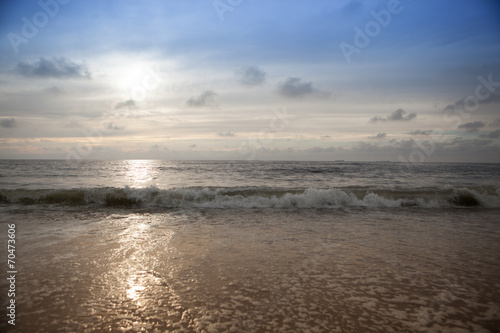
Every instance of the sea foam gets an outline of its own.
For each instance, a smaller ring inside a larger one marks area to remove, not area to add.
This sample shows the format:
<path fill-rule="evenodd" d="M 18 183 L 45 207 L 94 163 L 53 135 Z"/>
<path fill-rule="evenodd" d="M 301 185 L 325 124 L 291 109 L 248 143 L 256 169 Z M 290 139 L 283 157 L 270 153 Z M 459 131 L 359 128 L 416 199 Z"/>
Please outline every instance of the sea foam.
<path fill-rule="evenodd" d="M 359 188 L 333 188 L 319 189 L 315 188 L 299 189 L 294 189 L 271 187 L 192 187 L 165 189 L 161 189 L 155 186 L 143 188 L 134 188 L 126 186 L 120 188 L 106 187 L 54 190 L 27 190 L 23 189 L 11 190 L 0 190 L 0 203 L 7 204 L 51 204 L 80 206 L 85 205 L 96 206 L 119 207 L 206 208 L 277 208 L 281 209 L 294 208 L 304 209 L 309 208 L 375 207 L 393 208 L 404 207 L 444 208 L 449 207 L 467 207 L 500 208 L 500 190 L 492 187 L 480 187 L 474 188 L 460 187 L 409 189 Z"/>

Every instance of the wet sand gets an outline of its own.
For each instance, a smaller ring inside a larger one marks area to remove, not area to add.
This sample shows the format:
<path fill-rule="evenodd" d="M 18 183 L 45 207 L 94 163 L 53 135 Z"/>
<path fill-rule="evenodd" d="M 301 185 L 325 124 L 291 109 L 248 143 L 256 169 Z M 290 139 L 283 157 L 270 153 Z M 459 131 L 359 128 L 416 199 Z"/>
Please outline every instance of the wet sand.
<path fill-rule="evenodd" d="M 6 224 L 16 222 L 18 230 L 17 314 L 15 332 L 162 332 L 166 331 L 195 332 L 493 332 L 500 330 L 500 227 L 497 222 L 498 210 L 449 209 L 424 210 L 414 209 L 369 210 L 226 210 L 216 209 L 181 211 L 77 210 L 39 210 L 32 207 L 31 211 L 13 209 L 4 216 L 1 226 L 6 231 Z M 1 289 L 6 290 L 6 280 L 2 279 Z"/>

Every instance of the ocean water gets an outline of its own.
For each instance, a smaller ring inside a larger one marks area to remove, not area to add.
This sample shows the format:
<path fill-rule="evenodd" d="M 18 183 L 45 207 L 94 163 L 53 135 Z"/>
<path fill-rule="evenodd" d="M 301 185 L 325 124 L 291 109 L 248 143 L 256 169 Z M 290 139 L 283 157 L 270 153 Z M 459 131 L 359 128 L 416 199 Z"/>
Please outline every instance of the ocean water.
<path fill-rule="evenodd" d="M 8 224 L 16 224 L 16 326 L 9 325 L 5 319 L 0 322 L 0 329 L 18 332 L 163 332 L 167 331 L 192 332 L 500 332 L 500 164 L 428 163 L 408 166 L 399 163 L 214 161 L 88 161 L 0 160 L 0 241 L 7 245 Z M 0 292 L 5 295 L 9 287 L 4 268 L 0 285 Z M 4 250 L 2 265 L 6 268 L 8 252 Z"/>

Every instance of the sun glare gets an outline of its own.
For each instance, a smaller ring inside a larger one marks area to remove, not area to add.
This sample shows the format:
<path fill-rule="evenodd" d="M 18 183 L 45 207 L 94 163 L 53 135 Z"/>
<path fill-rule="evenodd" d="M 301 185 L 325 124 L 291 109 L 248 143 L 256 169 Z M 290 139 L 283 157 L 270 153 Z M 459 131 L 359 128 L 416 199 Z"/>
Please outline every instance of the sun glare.
<path fill-rule="evenodd" d="M 143 187 L 147 183 L 151 182 L 155 179 L 158 172 L 155 168 L 155 161 L 149 160 L 128 160 L 123 162 L 127 163 L 126 164 L 126 176 L 128 180 L 132 183 L 134 187 Z"/>

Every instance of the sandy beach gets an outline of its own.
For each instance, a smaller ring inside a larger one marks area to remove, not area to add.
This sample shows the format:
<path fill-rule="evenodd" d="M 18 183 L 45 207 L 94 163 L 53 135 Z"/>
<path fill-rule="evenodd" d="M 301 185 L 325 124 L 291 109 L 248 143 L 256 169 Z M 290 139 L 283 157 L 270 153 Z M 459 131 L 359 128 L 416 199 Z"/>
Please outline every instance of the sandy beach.
<path fill-rule="evenodd" d="M 266 210 L 131 211 L 127 210 L 68 210 L 34 210 L 21 213 L 11 210 L 2 224 L 17 222 L 18 255 L 16 332 L 162 332 L 166 331 L 197 332 L 496 332 L 500 323 L 500 264 L 500 235 L 496 219 L 499 211 L 441 210 L 437 212 L 405 209 L 390 211 L 363 209 L 339 211 L 323 210 L 286 211 Z"/>

